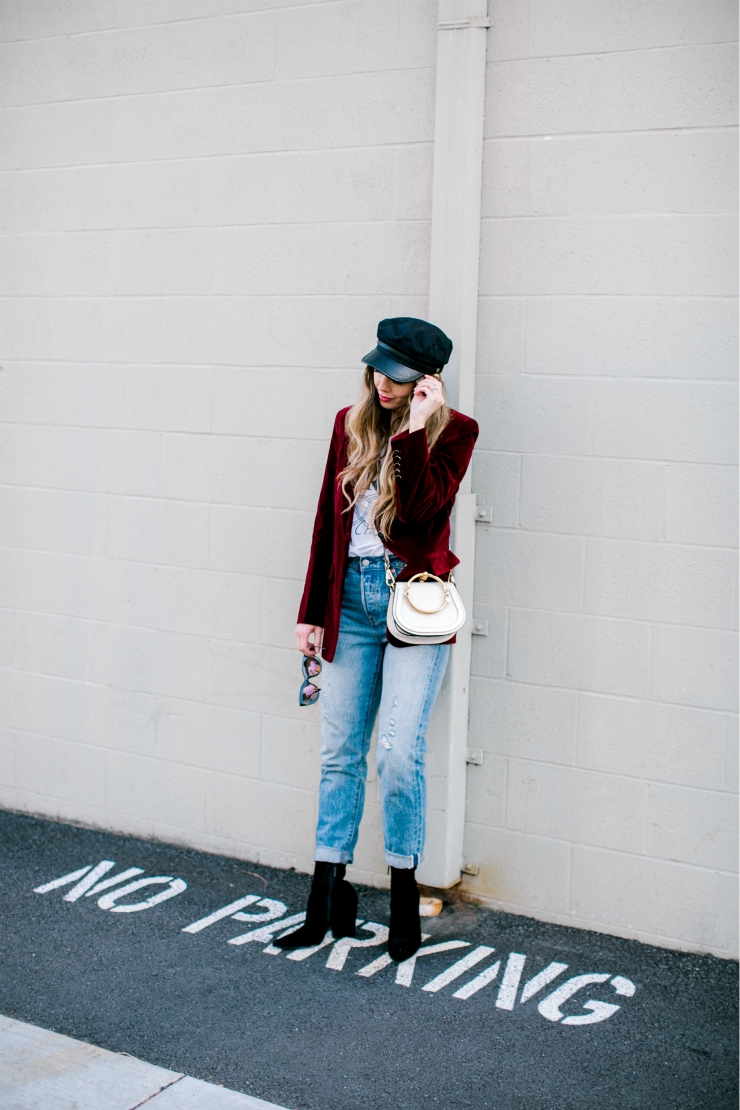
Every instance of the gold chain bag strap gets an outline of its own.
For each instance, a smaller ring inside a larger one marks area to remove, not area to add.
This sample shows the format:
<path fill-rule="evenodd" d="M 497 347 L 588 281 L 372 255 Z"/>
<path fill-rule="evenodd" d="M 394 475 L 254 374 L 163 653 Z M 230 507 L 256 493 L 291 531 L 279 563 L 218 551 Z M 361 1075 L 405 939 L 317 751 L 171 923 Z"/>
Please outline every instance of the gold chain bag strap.
<path fill-rule="evenodd" d="M 386 580 L 390 590 L 387 618 L 388 629 L 395 638 L 409 644 L 436 644 L 446 642 L 461 629 L 466 619 L 466 614 L 451 571 L 447 581 L 428 572 L 417 574 L 407 581 L 399 582 L 394 578 L 388 555 L 384 552 Z"/>

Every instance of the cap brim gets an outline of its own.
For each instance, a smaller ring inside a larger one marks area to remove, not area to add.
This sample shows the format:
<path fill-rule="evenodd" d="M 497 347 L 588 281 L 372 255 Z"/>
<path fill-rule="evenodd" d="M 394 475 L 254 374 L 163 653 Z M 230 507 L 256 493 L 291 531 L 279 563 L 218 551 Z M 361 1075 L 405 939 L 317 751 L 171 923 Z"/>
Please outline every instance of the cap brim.
<path fill-rule="evenodd" d="M 396 361 L 386 352 L 377 347 L 372 351 L 363 357 L 361 361 L 377 370 L 390 379 L 400 384 L 411 383 L 424 377 L 426 371 L 418 371 Z"/>

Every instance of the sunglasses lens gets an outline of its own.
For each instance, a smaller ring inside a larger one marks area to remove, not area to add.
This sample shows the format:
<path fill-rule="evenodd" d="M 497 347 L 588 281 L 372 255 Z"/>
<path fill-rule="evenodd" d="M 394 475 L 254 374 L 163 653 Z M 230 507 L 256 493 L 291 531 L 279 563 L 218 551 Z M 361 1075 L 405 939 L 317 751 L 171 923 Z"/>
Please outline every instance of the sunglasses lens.
<path fill-rule="evenodd" d="M 315 658 L 311 658 L 307 660 L 306 669 L 308 676 L 312 678 L 317 676 L 321 671 L 321 661 Z"/>
<path fill-rule="evenodd" d="M 301 691 L 301 696 L 303 704 L 311 704 L 317 701 L 320 693 L 320 689 L 312 684 L 308 683 Z"/>

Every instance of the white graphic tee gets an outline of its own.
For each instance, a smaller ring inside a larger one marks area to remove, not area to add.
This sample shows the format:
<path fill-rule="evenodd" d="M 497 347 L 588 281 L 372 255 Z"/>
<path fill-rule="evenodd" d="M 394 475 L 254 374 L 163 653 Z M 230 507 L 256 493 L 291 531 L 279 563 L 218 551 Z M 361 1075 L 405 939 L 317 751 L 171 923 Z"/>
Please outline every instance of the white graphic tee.
<path fill-rule="evenodd" d="M 378 497 L 377 485 L 373 482 L 356 503 L 354 508 L 349 557 L 381 557 L 384 552 L 384 547 L 371 520 L 371 508 Z"/>

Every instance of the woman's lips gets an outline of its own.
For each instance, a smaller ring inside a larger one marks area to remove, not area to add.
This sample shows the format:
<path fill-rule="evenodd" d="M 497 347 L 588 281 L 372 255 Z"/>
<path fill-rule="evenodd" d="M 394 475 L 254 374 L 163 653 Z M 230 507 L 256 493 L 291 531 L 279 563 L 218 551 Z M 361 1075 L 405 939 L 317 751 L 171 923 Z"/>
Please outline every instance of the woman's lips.
<path fill-rule="evenodd" d="M 381 402 L 387 402 L 392 400 L 393 398 L 391 396 L 382 394 L 383 393 L 379 393 L 378 395 Z"/>

